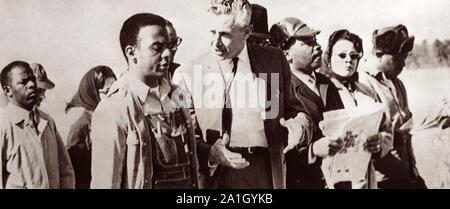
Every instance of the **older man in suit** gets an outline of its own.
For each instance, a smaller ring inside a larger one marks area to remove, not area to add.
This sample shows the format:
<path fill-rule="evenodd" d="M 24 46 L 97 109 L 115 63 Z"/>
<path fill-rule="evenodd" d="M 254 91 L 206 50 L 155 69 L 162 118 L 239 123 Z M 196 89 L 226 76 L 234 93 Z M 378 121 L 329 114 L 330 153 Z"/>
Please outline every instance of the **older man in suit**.
<path fill-rule="evenodd" d="M 291 75 L 287 61 L 280 50 L 273 48 L 245 44 L 253 29 L 250 23 L 251 7 L 247 0 L 213 0 L 208 11 L 209 15 L 211 42 L 211 51 L 194 60 L 189 64 L 181 66 L 175 73 L 173 82 L 185 87 L 192 100 L 201 134 L 207 140 L 197 145 L 201 172 L 207 175 L 213 184 L 204 185 L 209 189 L 213 185 L 223 188 L 247 188 L 251 189 L 268 188 L 285 188 L 285 166 L 284 153 L 292 149 L 300 149 L 311 140 L 311 123 L 310 118 L 300 101 L 294 97 L 291 85 Z"/>
<path fill-rule="evenodd" d="M 314 71 L 321 67 L 321 57 L 322 51 L 320 46 L 316 41 L 316 37 L 321 31 L 309 27 L 301 19 L 290 17 L 282 20 L 271 27 L 271 34 L 275 39 L 275 43 L 283 50 L 290 65 L 293 74 L 292 79 L 292 84 L 297 98 L 302 101 L 312 118 L 314 127 L 312 141 L 308 148 L 300 151 L 293 150 L 286 153 L 287 169 L 287 188 L 300 189 L 318 189 L 325 188 L 325 183 L 321 169 L 321 157 L 334 154 L 339 146 L 333 146 L 338 144 L 324 137 L 318 125 L 323 118 L 323 112 L 344 108 L 338 93 L 337 89 L 327 77 Z"/>

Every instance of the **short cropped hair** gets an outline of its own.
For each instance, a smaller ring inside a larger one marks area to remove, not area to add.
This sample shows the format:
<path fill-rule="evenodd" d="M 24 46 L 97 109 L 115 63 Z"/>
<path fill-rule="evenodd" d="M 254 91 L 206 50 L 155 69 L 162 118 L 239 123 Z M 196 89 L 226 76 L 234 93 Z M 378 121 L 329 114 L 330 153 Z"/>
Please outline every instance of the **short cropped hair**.
<path fill-rule="evenodd" d="M 211 0 L 211 5 L 209 9 L 208 10 L 209 13 L 217 16 L 224 15 L 232 15 L 234 18 L 234 24 L 232 25 L 237 25 L 243 27 L 250 25 L 251 18 L 252 12 L 252 8 L 250 4 L 247 0 Z"/>
<path fill-rule="evenodd" d="M 17 67 L 25 69 L 29 69 L 31 73 L 32 71 L 30 66 L 27 62 L 21 61 L 13 61 L 2 69 L 0 76 L 0 80 L 2 88 L 3 88 L 10 85 L 11 83 L 11 70 Z"/>
<path fill-rule="evenodd" d="M 165 29 L 166 25 L 166 20 L 162 17 L 158 15 L 149 13 L 141 13 L 133 15 L 124 22 L 120 32 L 120 41 L 121 47 L 123 54 L 127 60 L 125 49 L 127 45 L 138 46 L 139 44 L 138 35 L 141 28 L 147 26 L 155 25 Z"/>

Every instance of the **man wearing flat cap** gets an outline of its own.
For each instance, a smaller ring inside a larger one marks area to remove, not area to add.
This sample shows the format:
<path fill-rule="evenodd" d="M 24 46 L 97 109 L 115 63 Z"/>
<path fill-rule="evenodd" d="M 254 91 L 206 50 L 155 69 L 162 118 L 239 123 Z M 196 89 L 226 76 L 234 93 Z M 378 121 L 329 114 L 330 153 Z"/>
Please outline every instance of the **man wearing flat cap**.
<path fill-rule="evenodd" d="M 47 76 L 47 74 L 44 68 L 41 64 L 37 63 L 33 63 L 29 65 L 33 71 L 34 76 L 36 77 L 37 91 L 38 93 L 36 106 L 40 107 L 41 102 L 45 99 L 45 92 L 48 90 L 52 89 L 56 86 L 55 85 Z"/>
<path fill-rule="evenodd" d="M 405 61 L 409 52 L 413 49 L 414 37 L 408 35 L 407 27 L 400 25 L 378 29 L 373 32 L 373 53 L 376 58 L 376 68 L 374 71 L 365 73 L 361 77 L 361 82 L 367 83 L 377 92 L 378 100 L 388 107 L 388 117 L 391 121 L 394 134 L 394 148 L 384 158 L 374 160 L 374 164 L 376 172 L 376 178 L 379 188 L 400 188 L 404 189 L 413 188 L 426 188 L 425 184 L 419 174 L 415 164 L 415 159 L 411 144 L 411 135 L 409 132 L 412 127 L 412 114 L 408 106 L 406 90 L 402 82 L 398 77 L 405 65 Z"/>
<path fill-rule="evenodd" d="M 242 189 L 279 189 L 286 188 L 286 171 L 284 153 L 292 149 L 298 149 L 309 143 L 311 136 L 311 120 L 302 103 L 294 97 L 291 85 L 291 74 L 288 63 L 280 50 L 273 47 L 262 47 L 247 42 L 253 27 L 250 23 L 252 11 L 250 4 L 247 0 L 212 0 L 208 14 L 210 38 L 210 51 L 186 65 L 182 65 L 174 74 L 173 82 L 184 86 L 192 100 L 201 134 L 206 142 L 197 146 L 200 164 L 200 171 L 208 177 L 206 188 Z"/>
<path fill-rule="evenodd" d="M 321 169 L 321 158 L 335 153 L 338 144 L 324 137 L 318 125 L 323 118 L 323 112 L 344 108 L 337 89 L 328 78 L 323 75 L 315 72 L 321 65 L 321 57 L 322 51 L 320 46 L 316 41 L 316 37 L 321 31 L 311 28 L 298 18 L 289 17 L 273 25 L 270 30 L 276 45 L 282 49 L 290 65 L 290 69 L 292 72 L 292 83 L 297 100 L 301 101 L 310 114 L 313 122 L 313 135 L 311 143 L 306 146 L 302 149 L 289 151 L 286 155 L 287 171 L 287 188 L 298 189 L 321 189 L 325 188 L 325 183 Z"/>

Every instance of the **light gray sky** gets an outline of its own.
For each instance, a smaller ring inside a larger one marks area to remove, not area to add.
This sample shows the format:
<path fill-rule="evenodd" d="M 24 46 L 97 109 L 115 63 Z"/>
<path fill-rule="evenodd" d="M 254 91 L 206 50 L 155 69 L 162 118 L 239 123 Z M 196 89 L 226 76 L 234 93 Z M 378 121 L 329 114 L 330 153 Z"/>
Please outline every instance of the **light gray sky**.
<path fill-rule="evenodd" d="M 173 22 L 179 34 L 184 40 L 178 51 L 176 58 L 178 62 L 188 61 L 207 49 L 207 30 L 204 26 L 208 18 L 204 15 L 210 0 L 52 0 L 0 0 L 0 63 L 1 67 L 14 60 L 23 60 L 31 62 L 40 62 L 47 69 L 49 76 L 55 80 L 58 89 L 69 89 L 74 91 L 82 75 L 90 68 L 101 64 L 111 66 L 117 74 L 126 68 L 125 61 L 121 53 L 118 36 L 123 21 L 130 16 L 139 12 L 150 12 L 160 14 Z M 252 3 L 258 3 L 268 8 L 269 26 L 285 17 L 292 16 L 301 18 L 312 27 L 323 31 L 318 37 L 319 42 L 325 48 L 327 38 L 334 30 L 345 28 L 360 35 L 364 40 L 365 48 L 370 48 L 372 31 L 376 28 L 393 25 L 401 23 L 407 26 L 411 34 L 416 36 L 416 41 L 427 39 L 432 40 L 436 38 L 445 39 L 450 38 L 450 14 L 448 10 L 450 6 L 450 1 L 445 0 L 291 0 L 253 0 Z M 60 91 L 66 96 L 68 91 Z"/>

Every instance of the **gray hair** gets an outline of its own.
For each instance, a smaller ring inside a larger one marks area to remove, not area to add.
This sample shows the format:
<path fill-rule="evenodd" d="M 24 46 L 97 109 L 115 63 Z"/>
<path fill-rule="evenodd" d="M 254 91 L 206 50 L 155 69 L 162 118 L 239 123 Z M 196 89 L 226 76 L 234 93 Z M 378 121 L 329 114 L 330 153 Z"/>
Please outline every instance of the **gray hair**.
<path fill-rule="evenodd" d="M 250 3 L 246 0 L 211 0 L 211 5 L 208 11 L 211 14 L 213 14 L 217 16 L 224 15 L 232 15 L 234 18 L 234 25 L 238 25 L 242 27 L 244 27 L 250 25 L 251 15 L 252 15 L 252 11 Z"/>

